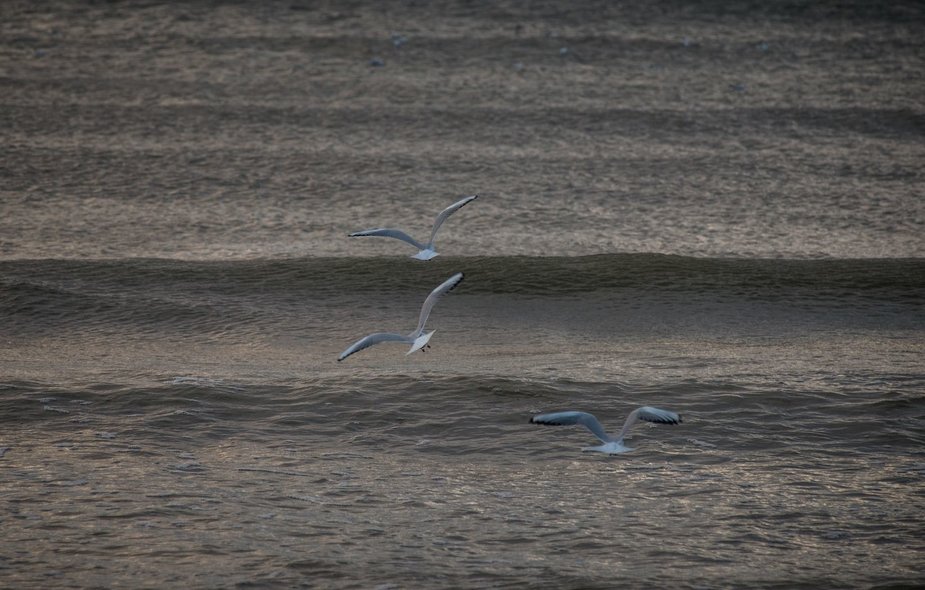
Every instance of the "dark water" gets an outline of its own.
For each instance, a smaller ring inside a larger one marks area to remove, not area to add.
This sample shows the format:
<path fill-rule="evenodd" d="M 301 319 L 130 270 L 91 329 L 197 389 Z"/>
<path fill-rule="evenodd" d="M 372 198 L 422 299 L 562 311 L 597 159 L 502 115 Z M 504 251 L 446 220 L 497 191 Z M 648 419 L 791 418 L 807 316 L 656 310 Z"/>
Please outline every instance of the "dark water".
<path fill-rule="evenodd" d="M 116 3 L 0 3 L 0 588 L 232 587 L 403 588 L 687 588 L 912 587 L 925 585 L 925 207 L 922 83 L 925 14 L 918 3 L 464 3 Z M 568 409 L 591 411 L 613 432 L 641 404 L 667 408 L 684 416 L 681 426 L 639 424 L 626 442 L 636 450 L 614 457 L 580 451 L 595 441 L 586 430 L 529 425 L 535 413 Z M 381 343 L 338 363 L 338 354 L 369 331 L 410 332 L 427 292 L 459 270 L 466 278 L 431 314 L 432 349 L 405 357 L 406 345 Z M 394 240 L 346 237 L 352 231 L 391 224 L 423 238 L 438 210 L 472 192 L 481 197 L 446 221 L 432 262 L 411 261 L 412 248 Z"/>
<path fill-rule="evenodd" d="M 787 260 L 699 259 L 654 254 L 555 258 L 440 258 L 427 264 L 395 257 L 198 262 L 156 261 L 16 261 L 0 263 L 5 341 L 1 415 L 3 419 L 4 575 L 10 585 L 133 585 L 139 576 L 155 585 L 451 586 L 611 587 L 615 584 L 714 586 L 735 579 L 735 586 L 846 585 L 920 581 L 925 429 L 923 354 L 925 266 L 920 260 Z M 613 429 L 640 404 L 667 407 L 685 415 L 680 427 L 637 427 L 630 442 L 636 451 L 612 458 L 579 452 L 594 440 L 586 431 L 540 428 L 526 423 L 537 412 L 573 408 L 591 410 Z M 437 329 L 429 353 L 404 357 L 405 346 L 382 344 L 337 363 L 336 355 L 358 337 L 376 329 L 411 330 L 426 292 L 457 268 L 468 274 L 464 282 L 436 307 L 429 326 Z"/>

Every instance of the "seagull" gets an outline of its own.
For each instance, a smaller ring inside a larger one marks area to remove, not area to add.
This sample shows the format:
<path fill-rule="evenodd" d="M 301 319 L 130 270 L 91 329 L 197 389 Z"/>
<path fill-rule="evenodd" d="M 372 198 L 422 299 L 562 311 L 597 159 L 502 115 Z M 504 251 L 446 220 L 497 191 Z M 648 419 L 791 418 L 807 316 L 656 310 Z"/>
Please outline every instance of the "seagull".
<path fill-rule="evenodd" d="M 607 435 L 597 418 L 589 413 L 578 411 L 568 411 L 537 415 L 530 418 L 530 423 L 549 425 L 569 425 L 578 424 L 586 426 L 604 445 L 583 448 L 582 451 L 590 451 L 617 454 L 634 450 L 624 445 L 624 437 L 635 423 L 639 420 L 663 424 L 678 424 L 682 422 L 682 417 L 678 414 L 662 409 L 645 406 L 637 409 L 630 413 L 617 437 L 611 437 Z"/>
<path fill-rule="evenodd" d="M 420 313 L 419 322 L 416 329 L 407 335 L 403 335 L 395 333 L 373 333 L 359 340 L 341 353 L 337 360 L 341 361 L 353 354 L 381 342 L 394 341 L 408 343 L 412 345 L 406 356 L 418 350 L 423 350 L 425 346 L 429 347 L 428 341 L 436 330 L 424 333 L 426 321 L 434 306 L 441 297 L 456 287 L 463 280 L 464 276 L 461 272 L 455 274 L 434 289 L 425 300 Z"/>
<path fill-rule="evenodd" d="M 477 198 L 477 194 L 463 198 L 446 208 L 436 217 L 428 243 L 424 244 L 416 240 L 404 232 L 398 229 L 380 228 L 365 230 L 349 234 L 349 237 L 358 237 L 375 236 L 395 238 L 406 242 L 419 249 L 418 253 L 411 257 L 423 261 L 429 260 L 437 256 L 434 245 L 434 239 L 440 227 L 451 214 Z"/>

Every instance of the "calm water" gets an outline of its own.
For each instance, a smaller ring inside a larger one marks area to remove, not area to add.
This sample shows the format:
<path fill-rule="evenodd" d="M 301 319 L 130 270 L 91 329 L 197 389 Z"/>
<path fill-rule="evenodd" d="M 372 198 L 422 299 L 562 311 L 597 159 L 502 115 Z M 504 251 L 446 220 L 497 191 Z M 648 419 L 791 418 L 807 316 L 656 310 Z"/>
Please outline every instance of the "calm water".
<path fill-rule="evenodd" d="M 760 3 L 730 12 L 710 3 L 535 5 L 278 4 L 243 6 L 10 2 L 0 6 L 0 524 L 0 587 L 661 588 L 909 587 L 925 584 L 925 212 L 922 88 L 924 12 L 916 3 L 880 8 Z M 632 453 L 610 457 L 579 450 L 595 441 L 587 430 L 531 426 L 530 415 L 564 409 L 592 411 L 613 431 L 641 404 L 667 408 L 685 416 L 681 426 L 639 425 L 631 433 Z M 412 330 L 426 293 L 457 270 L 467 276 L 433 311 L 431 350 L 406 357 L 404 345 L 381 344 L 336 363 L 338 353 L 367 332 Z M 457 197 L 477 192 L 480 198 L 452 216 L 438 235 L 438 259 L 421 264 L 403 242 L 346 236 L 347 232 L 390 224 L 424 238 L 436 213 Z"/>

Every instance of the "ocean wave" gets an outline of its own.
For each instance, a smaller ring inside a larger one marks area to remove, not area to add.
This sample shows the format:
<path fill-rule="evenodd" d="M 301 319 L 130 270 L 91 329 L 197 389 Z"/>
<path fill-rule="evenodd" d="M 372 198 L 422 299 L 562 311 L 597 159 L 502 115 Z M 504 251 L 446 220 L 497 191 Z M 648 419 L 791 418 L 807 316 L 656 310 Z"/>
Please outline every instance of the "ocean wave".
<path fill-rule="evenodd" d="M 337 376 L 286 384 L 234 381 L 195 375 L 164 377 L 160 382 L 62 385 L 36 381 L 12 381 L 0 385 L 0 423 L 38 422 L 67 429 L 76 423 L 94 426 L 108 418 L 119 422 L 118 439 L 131 434 L 160 437 L 165 429 L 192 427 L 217 438 L 242 431 L 314 438 L 350 439 L 359 449 L 371 443 L 399 446 L 429 446 L 451 452 L 501 451 L 507 438 L 535 445 L 537 451 L 546 448 L 549 434 L 538 434 L 527 422 L 535 413 L 573 409 L 592 412 L 615 429 L 630 411 L 645 404 L 669 408 L 684 415 L 684 424 L 658 434 L 681 442 L 695 437 L 697 447 L 754 450 L 772 449 L 835 448 L 852 453 L 857 447 L 899 448 L 920 445 L 923 399 L 910 389 L 893 395 L 895 399 L 883 400 L 881 391 L 836 397 L 811 389 L 781 391 L 768 385 L 731 385 L 727 383 L 683 381 L 664 383 L 654 386 L 561 379 L 512 378 L 489 375 L 408 375 L 366 376 Z"/>
<path fill-rule="evenodd" d="M 377 322 L 377 309 L 391 307 L 396 301 L 416 303 L 451 273 L 462 271 L 467 277 L 453 297 L 476 296 L 484 313 L 494 315 L 508 309 L 510 298 L 579 302 L 586 300 L 592 308 L 604 301 L 610 310 L 626 309 L 643 303 L 659 306 L 653 313 L 683 317 L 722 305 L 730 321 L 760 315 L 762 306 L 785 304 L 813 315 L 819 310 L 853 310 L 856 317 L 884 315 L 915 324 L 925 304 L 925 259 L 827 260 L 706 259 L 646 254 L 622 254 L 579 257 L 441 257 L 427 264 L 403 258 L 315 258 L 212 262 L 189 262 L 155 259 L 134 259 L 98 261 L 46 260 L 0 262 L 0 311 L 8 334 L 56 333 L 63 330 L 186 335 L 190 337 L 231 340 L 245 338 L 257 332 L 282 334 L 295 330 L 294 318 L 298 318 L 298 333 L 320 335 L 343 325 L 334 318 L 360 313 Z M 519 306 L 519 313 L 530 313 L 530 307 Z"/>
<path fill-rule="evenodd" d="M 450 272 L 462 271 L 467 274 L 465 291 L 478 294 L 561 295 L 624 289 L 647 290 L 657 292 L 720 292 L 739 296 L 765 298 L 790 289 L 829 295 L 852 294 L 920 299 L 925 282 L 925 259 L 796 259 L 700 258 L 653 254 L 611 254 L 573 257 L 502 256 L 498 257 L 441 257 L 426 264 L 400 257 L 364 258 L 297 258 L 212 262 L 195 262 L 154 259 L 127 259 L 115 261 L 34 260 L 0 262 L 0 287 L 13 296 L 30 289 L 59 291 L 68 289 L 85 293 L 119 291 L 199 290 L 227 295 L 296 292 L 312 294 L 408 290 L 418 290 Z"/>

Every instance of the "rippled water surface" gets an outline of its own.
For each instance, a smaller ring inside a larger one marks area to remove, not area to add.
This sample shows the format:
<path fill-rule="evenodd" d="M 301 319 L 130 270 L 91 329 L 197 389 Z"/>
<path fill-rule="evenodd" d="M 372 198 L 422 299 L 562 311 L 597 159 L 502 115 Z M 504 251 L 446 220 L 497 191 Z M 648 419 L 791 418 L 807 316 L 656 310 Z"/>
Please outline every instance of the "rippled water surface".
<path fill-rule="evenodd" d="M 3 420 L 4 576 L 12 586 L 133 586 L 138 579 L 162 586 L 477 586 L 610 587 L 614 584 L 711 586 L 733 580 L 737 586 L 846 585 L 920 581 L 924 454 L 923 346 L 925 267 L 919 260 L 821 261 L 704 260 L 653 255 L 617 255 L 589 258 L 445 258 L 426 265 L 398 258 L 205 263 L 159 261 L 1 263 L 6 329 L 0 411 Z M 535 413 L 565 409 L 591 410 L 614 432 L 631 410 L 645 404 L 682 413 L 681 426 L 639 425 L 631 432 L 632 453 L 611 457 L 580 452 L 595 439 L 585 430 L 528 425 Z M 338 352 L 371 329 L 411 330 L 426 291 L 457 267 L 468 277 L 434 309 L 432 349 L 407 358 L 401 345 L 382 344 L 336 363 Z M 377 288 L 364 291 L 353 269 Z"/>
<path fill-rule="evenodd" d="M 542 585 L 576 587 L 629 583 L 710 585 L 734 578 L 740 585 L 837 583 L 917 578 L 920 557 L 921 447 L 921 404 L 907 395 L 870 392 L 835 395 L 807 387 L 774 391 L 742 385 L 691 383 L 649 388 L 625 385 L 423 376 L 325 381 L 309 386 L 252 386 L 181 377 L 140 389 L 100 385 L 77 394 L 24 383 L 5 385 L 5 410 L 18 412 L 20 441 L 5 455 L 5 574 L 13 585 L 55 580 L 74 585 L 131 585 L 140 576 L 169 586 L 186 580 L 200 585 L 320 583 L 345 587 L 388 581 L 401 585 Z M 683 427 L 637 429 L 634 453 L 613 458 L 580 454 L 588 433 L 535 429 L 525 422 L 532 411 L 572 405 L 594 409 L 610 423 L 636 404 L 654 402 L 686 411 Z"/>
<path fill-rule="evenodd" d="M 921 82 L 924 13 L 919 5 L 648 3 L 275 3 L 231 5 L 12 1 L 0 4 L 0 524 L 0 588 L 224 587 L 409 588 L 687 588 L 912 587 L 925 585 L 925 262 Z M 637 424 L 626 442 L 634 451 L 614 457 L 580 451 L 596 441 L 586 429 L 529 424 L 532 415 L 570 408 L 594 413 L 612 433 L 642 404 L 681 413 L 681 425 Z M 457 271 L 466 279 L 432 311 L 432 349 L 405 357 L 406 344 L 379 344 L 337 363 L 341 351 L 370 331 L 410 332 L 429 290 Z M 438 237 L 439 258 L 423 264 L 398 240 L 346 237 L 351 231 L 392 224 L 424 239 L 437 212 L 463 194 L 481 196 L 449 219 Z"/>

